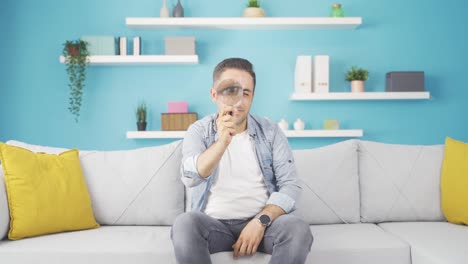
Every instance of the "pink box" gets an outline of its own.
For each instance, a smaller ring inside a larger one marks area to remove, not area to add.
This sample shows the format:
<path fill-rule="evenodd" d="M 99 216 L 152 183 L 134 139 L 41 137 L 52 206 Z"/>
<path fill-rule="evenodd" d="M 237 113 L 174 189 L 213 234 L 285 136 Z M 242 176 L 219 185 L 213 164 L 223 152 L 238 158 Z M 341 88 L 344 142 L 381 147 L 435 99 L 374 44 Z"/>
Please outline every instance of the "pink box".
<path fill-rule="evenodd" d="M 184 101 L 179 101 L 181 102 L 168 102 L 168 113 L 188 113 L 188 103 Z"/>

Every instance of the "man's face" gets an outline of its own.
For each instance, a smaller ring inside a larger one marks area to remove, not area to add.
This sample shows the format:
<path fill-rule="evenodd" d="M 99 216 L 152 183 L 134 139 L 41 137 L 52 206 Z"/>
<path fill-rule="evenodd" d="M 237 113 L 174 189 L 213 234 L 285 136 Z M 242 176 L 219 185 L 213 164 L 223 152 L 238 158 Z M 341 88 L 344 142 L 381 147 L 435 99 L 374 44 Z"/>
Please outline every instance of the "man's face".
<path fill-rule="evenodd" d="M 250 74 L 245 71 L 236 69 L 228 69 L 223 72 L 218 80 L 219 81 L 230 79 L 236 80 L 239 84 L 240 83 L 243 89 L 243 93 L 241 103 L 237 104 L 232 113 L 233 121 L 236 125 L 240 125 L 246 120 L 250 110 L 253 98 L 254 92 L 254 88 L 253 79 Z M 218 108 L 218 112 L 221 112 L 226 105 L 221 102 L 217 98 L 215 87 L 212 87 L 211 92 L 211 96 L 213 101 L 217 104 Z"/>

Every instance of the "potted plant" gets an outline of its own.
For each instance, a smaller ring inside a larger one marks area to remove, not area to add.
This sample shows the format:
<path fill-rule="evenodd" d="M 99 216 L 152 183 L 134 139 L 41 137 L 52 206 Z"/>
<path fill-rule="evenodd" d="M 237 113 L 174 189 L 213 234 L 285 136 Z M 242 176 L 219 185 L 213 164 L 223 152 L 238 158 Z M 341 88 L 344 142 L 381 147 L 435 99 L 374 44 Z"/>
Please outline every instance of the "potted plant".
<path fill-rule="evenodd" d="M 263 9 L 260 6 L 260 1 L 258 0 L 248 0 L 247 7 L 244 11 L 243 16 L 246 17 L 265 17 L 265 13 Z"/>
<path fill-rule="evenodd" d="M 89 63 L 89 53 L 87 47 L 88 46 L 87 42 L 80 40 L 74 41 L 66 41 L 64 45 L 63 52 L 65 59 L 66 66 L 66 70 L 69 76 L 69 82 L 68 86 L 70 89 L 69 107 L 69 111 L 75 116 L 75 121 L 78 122 L 79 115 L 82 102 L 83 89 L 85 85 L 84 83 L 86 78 L 86 68 Z"/>
<path fill-rule="evenodd" d="M 143 102 L 141 102 L 138 106 L 136 111 L 137 125 L 138 131 L 145 131 L 146 129 L 147 121 L 146 123 L 147 113 L 147 107 L 145 103 Z"/>
<path fill-rule="evenodd" d="M 352 68 L 348 70 L 346 77 L 346 81 L 352 82 L 351 83 L 351 91 L 354 92 L 364 92 L 365 88 L 365 83 L 364 83 L 368 78 L 369 73 L 367 70 L 353 66 Z"/>

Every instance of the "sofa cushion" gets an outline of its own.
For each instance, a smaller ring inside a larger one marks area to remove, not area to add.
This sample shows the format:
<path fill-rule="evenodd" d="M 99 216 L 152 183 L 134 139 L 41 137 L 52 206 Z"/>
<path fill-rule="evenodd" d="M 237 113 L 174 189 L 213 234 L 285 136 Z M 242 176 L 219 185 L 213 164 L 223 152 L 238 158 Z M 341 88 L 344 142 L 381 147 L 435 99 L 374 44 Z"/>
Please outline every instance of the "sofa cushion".
<path fill-rule="evenodd" d="M 61 232 L 95 228 L 99 227 L 94 217 L 91 205 L 91 201 L 83 175 L 77 149 L 69 150 L 58 155 L 41 153 L 35 153 L 27 149 L 0 143 L 0 155 L 8 197 L 8 204 L 11 214 L 10 228 L 8 238 L 13 240 L 24 239 L 22 238 Z"/>
<path fill-rule="evenodd" d="M 43 264 L 84 264 L 152 264 L 157 263 L 176 264 L 172 242 L 170 238 L 170 227 L 140 226 L 104 226 L 99 229 L 57 234 L 16 241 L 0 241 L 0 263 L 28 264 L 32 263 Z M 242 257 L 233 262 L 232 252 L 222 252 L 211 255 L 213 264 L 219 264 L 234 263 L 238 264 L 261 263 L 267 263 L 270 258 L 269 254 L 258 253 L 254 256 Z"/>
<path fill-rule="evenodd" d="M 367 141 L 359 141 L 359 169 L 361 201 L 361 221 L 374 223 L 394 221 L 440 221 L 445 219 L 441 210 L 440 195 L 440 177 L 443 154 L 443 145 L 428 146 L 387 144 Z"/>
<path fill-rule="evenodd" d="M 5 185 L 4 180 L 3 170 L 0 166 L 0 240 L 4 239 L 8 233 L 9 227 L 9 220 L 10 222 L 8 203 Z"/>
<path fill-rule="evenodd" d="M 311 231 L 314 238 L 314 243 L 310 254 L 307 263 L 348 264 L 376 263 L 383 264 L 410 264 L 410 248 L 408 244 L 385 232 L 377 226 L 373 224 L 341 224 L 337 225 L 323 225 L 311 226 Z"/>
<path fill-rule="evenodd" d="M 347 140 L 338 143 L 314 149 L 300 150 L 293 151 L 297 169 L 303 191 L 300 199 L 297 204 L 297 209 L 294 213 L 310 224 L 358 223 L 360 220 L 358 171 L 357 140 Z"/>
<path fill-rule="evenodd" d="M 61 264 L 65 263 L 70 264 L 126 264 L 131 263 L 138 264 L 171 263 L 175 264 L 175 257 L 170 239 L 170 227 L 157 226 L 104 226 L 98 229 L 55 234 L 16 241 L 0 241 L 0 263 L 31 264 L 29 263 L 46 264 Z"/>
<path fill-rule="evenodd" d="M 180 179 L 180 165 L 181 157 L 180 140 L 166 145 L 129 150 L 117 151 L 80 151 L 80 159 L 92 201 L 93 208 L 96 219 L 100 224 L 109 225 L 171 225 L 177 215 L 184 211 L 184 187 Z M 46 152 L 53 153 L 64 149 L 54 148 L 31 145 L 16 141 L 10 141 L 6 143 L 27 148 L 37 152 Z"/>
<path fill-rule="evenodd" d="M 468 263 L 468 226 L 457 225 L 445 222 L 403 222 L 401 223 L 385 223 L 379 224 L 380 227 L 410 244 L 412 260 L 412 264 L 463 264 Z"/>
<path fill-rule="evenodd" d="M 77 264 L 85 263 L 90 264 L 124 264 L 129 263 L 140 264 L 153 263 L 176 264 L 172 243 L 170 239 L 170 227 L 140 226 L 104 226 L 98 229 L 56 234 L 26 239 L 18 241 L 0 241 L 0 263 L 27 264 L 31 263 L 46 264 L 62 263 Z M 349 225 L 328 225 L 310 226 L 315 241 L 306 263 L 349 264 L 375 263 L 386 264 L 410 264 L 410 246 L 372 224 L 351 224 Z M 267 263 L 271 256 L 261 253 L 233 261 L 232 252 L 222 252 L 211 255 L 214 264 L 221 264 L 234 263 L 238 264 L 259 263 Z"/>

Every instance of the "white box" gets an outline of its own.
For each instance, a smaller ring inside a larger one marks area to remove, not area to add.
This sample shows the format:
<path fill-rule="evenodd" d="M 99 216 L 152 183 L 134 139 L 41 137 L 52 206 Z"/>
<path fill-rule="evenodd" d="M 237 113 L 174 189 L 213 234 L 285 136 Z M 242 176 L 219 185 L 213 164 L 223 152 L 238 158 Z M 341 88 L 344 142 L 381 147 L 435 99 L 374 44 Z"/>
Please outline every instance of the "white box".
<path fill-rule="evenodd" d="M 195 55 L 196 53 L 195 47 L 196 43 L 196 41 L 195 37 L 166 37 L 165 40 L 165 54 L 168 55 Z"/>
<path fill-rule="evenodd" d="M 294 89 L 295 93 L 311 93 L 312 91 L 312 57 L 310 56 L 298 56 L 296 60 L 295 73 L 295 80 Z"/>
<path fill-rule="evenodd" d="M 313 91 L 316 93 L 328 93 L 329 91 L 329 56 L 327 55 L 318 55 L 314 57 L 314 65 L 313 70 L 314 74 L 313 81 L 314 85 L 313 86 Z"/>

